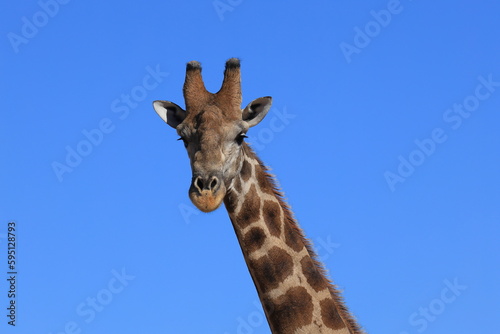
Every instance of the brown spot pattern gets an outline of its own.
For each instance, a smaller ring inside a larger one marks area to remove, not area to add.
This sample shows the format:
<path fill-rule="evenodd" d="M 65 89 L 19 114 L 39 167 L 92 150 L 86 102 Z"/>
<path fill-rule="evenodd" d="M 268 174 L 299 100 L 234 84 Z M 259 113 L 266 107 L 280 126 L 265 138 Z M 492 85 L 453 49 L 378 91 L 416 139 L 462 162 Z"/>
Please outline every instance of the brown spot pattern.
<path fill-rule="evenodd" d="M 242 241 L 242 245 L 245 250 L 249 253 L 251 253 L 261 248 L 265 241 L 266 236 L 262 228 L 258 227 L 254 227 L 249 230 L 244 236 Z"/>
<path fill-rule="evenodd" d="M 346 327 L 336 308 L 335 302 L 331 299 L 327 299 L 320 302 L 321 312 L 322 319 L 324 324 L 328 327 L 335 330 L 341 329 Z"/>
<path fill-rule="evenodd" d="M 260 216 L 260 209 L 261 203 L 257 193 L 255 185 L 252 185 L 247 193 L 246 198 L 242 205 L 241 209 L 236 218 L 236 222 L 242 229 L 254 222 L 258 220 Z"/>
<path fill-rule="evenodd" d="M 304 248 L 304 244 L 295 226 L 292 226 L 292 222 L 288 221 L 285 221 L 284 227 L 285 231 L 285 240 L 287 245 L 297 252 L 299 252 Z"/>
<path fill-rule="evenodd" d="M 291 256 L 285 251 L 277 247 L 274 247 L 269 250 L 268 254 L 256 260 L 249 260 L 249 265 L 254 275 L 256 283 L 259 285 L 259 289 L 263 292 L 269 291 L 278 287 L 280 283 L 293 273 L 293 261 Z"/>
<path fill-rule="evenodd" d="M 244 182 L 247 182 L 250 178 L 252 174 L 252 166 L 246 159 L 244 160 L 243 161 L 242 167 L 240 173 L 240 174 L 243 179 Z"/>
<path fill-rule="evenodd" d="M 317 266 L 309 256 L 302 258 L 301 263 L 302 271 L 308 282 L 311 287 L 317 292 L 321 291 L 329 287 L 322 274 Z"/>
<path fill-rule="evenodd" d="M 261 169 L 263 168 L 259 166 L 259 169 L 257 173 L 256 173 L 258 184 L 262 192 L 267 193 L 273 195 L 274 191 L 272 183 L 269 181 L 265 171 Z"/>
<path fill-rule="evenodd" d="M 236 176 L 234 181 L 233 183 L 233 187 L 236 192 L 241 193 L 242 189 L 241 178 L 237 176 Z"/>
<path fill-rule="evenodd" d="M 263 206 L 263 210 L 264 220 L 268 228 L 270 233 L 274 236 L 279 237 L 281 233 L 281 229 L 282 221 L 280 220 L 281 216 L 280 217 L 281 208 L 277 202 L 269 201 L 265 201 Z"/>
<path fill-rule="evenodd" d="M 313 310 L 314 308 L 312 298 L 304 287 L 295 287 L 289 289 L 286 293 L 275 300 L 268 303 L 268 312 L 270 321 L 273 325 L 273 333 L 292 333 L 298 328 L 311 323 L 313 318 Z"/>
<path fill-rule="evenodd" d="M 230 215 L 231 214 L 234 213 L 237 203 L 237 197 L 235 193 L 231 191 L 229 191 L 226 195 L 224 199 L 224 202 L 226 209 Z"/>

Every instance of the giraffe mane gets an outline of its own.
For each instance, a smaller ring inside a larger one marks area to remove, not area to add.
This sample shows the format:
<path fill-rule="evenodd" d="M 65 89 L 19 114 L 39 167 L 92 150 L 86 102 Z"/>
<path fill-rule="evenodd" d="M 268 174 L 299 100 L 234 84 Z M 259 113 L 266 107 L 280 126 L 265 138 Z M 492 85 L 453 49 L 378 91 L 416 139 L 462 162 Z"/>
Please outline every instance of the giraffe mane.
<path fill-rule="evenodd" d="M 278 185 L 276 177 L 270 173 L 270 169 L 267 165 L 266 166 L 249 145 L 245 143 L 245 153 L 255 159 L 259 164 L 264 174 L 266 181 L 271 185 L 273 192 L 284 212 L 285 220 L 291 225 L 294 232 L 299 236 L 306 248 L 312 260 L 315 267 L 326 282 L 329 290 L 340 314 L 345 323 L 352 334 L 361 334 L 365 333 L 357 323 L 353 315 L 348 310 L 345 304 L 345 302 L 338 288 L 329 277 L 328 273 L 323 263 L 318 260 L 318 256 L 314 250 L 311 242 L 305 235 L 302 229 L 299 225 L 291 209 L 291 207 L 286 200 L 284 193 Z"/>

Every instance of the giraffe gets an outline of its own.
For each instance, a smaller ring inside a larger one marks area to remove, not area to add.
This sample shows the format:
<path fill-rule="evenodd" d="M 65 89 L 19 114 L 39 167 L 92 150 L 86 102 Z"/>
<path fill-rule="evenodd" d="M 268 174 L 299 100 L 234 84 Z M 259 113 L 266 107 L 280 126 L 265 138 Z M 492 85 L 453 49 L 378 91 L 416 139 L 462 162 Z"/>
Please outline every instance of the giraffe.
<path fill-rule="evenodd" d="M 242 97 L 239 59 L 233 58 L 226 62 L 222 87 L 216 94 L 206 91 L 201 74 L 201 63 L 194 61 L 187 63 L 183 92 L 186 106 L 185 110 L 170 101 L 154 101 L 153 106 L 158 115 L 169 125 L 176 129 L 187 150 L 192 172 L 189 196 L 194 205 L 203 212 L 211 212 L 224 203 L 261 302 L 272 333 L 277 334 L 306 333 L 320 333 L 357 334 L 364 333 L 347 309 L 339 292 L 327 276 L 323 265 L 318 261 L 311 244 L 305 237 L 268 169 L 245 141 L 247 131 L 263 119 L 271 107 L 272 97 L 258 97 L 241 110 Z"/>

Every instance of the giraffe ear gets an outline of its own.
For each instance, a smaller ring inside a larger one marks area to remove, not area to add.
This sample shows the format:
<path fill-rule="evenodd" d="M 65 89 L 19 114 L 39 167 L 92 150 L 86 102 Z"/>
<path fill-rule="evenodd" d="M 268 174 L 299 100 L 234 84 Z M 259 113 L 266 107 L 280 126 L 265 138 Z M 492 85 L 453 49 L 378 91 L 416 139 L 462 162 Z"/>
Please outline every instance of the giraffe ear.
<path fill-rule="evenodd" d="M 162 101 L 158 100 L 153 102 L 153 106 L 157 114 L 169 125 L 174 128 L 175 128 L 184 120 L 186 116 L 186 112 L 180 107 L 174 103 L 167 101 Z"/>
<path fill-rule="evenodd" d="M 272 102 L 272 97 L 264 97 L 253 100 L 246 108 L 242 110 L 242 120 L 247 122 L 250 128 L 256 125 L 265 117 L 269 110 L 271 106 Z"/>

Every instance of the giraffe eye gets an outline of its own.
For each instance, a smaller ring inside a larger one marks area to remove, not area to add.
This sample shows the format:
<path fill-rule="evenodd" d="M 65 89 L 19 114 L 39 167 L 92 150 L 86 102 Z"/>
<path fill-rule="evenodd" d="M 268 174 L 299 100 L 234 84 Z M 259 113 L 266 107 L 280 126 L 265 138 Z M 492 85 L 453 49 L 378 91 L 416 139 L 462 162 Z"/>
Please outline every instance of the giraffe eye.
<path fill-rule="evenodd" d="M 181 141 L 183 141 L 185 148 L 186 146 L 187 148 L 188 144 L 187 140 L 183 137 L 180 137 L 176 140 Z"/>
<path fill-rule="evenodd" d="M 241 145 L 246 137 L 247 138 L 248 138 L 245 133 L 240 133 L 236 138 L 236 143 L 237 141 L 238 145 Z"/>

